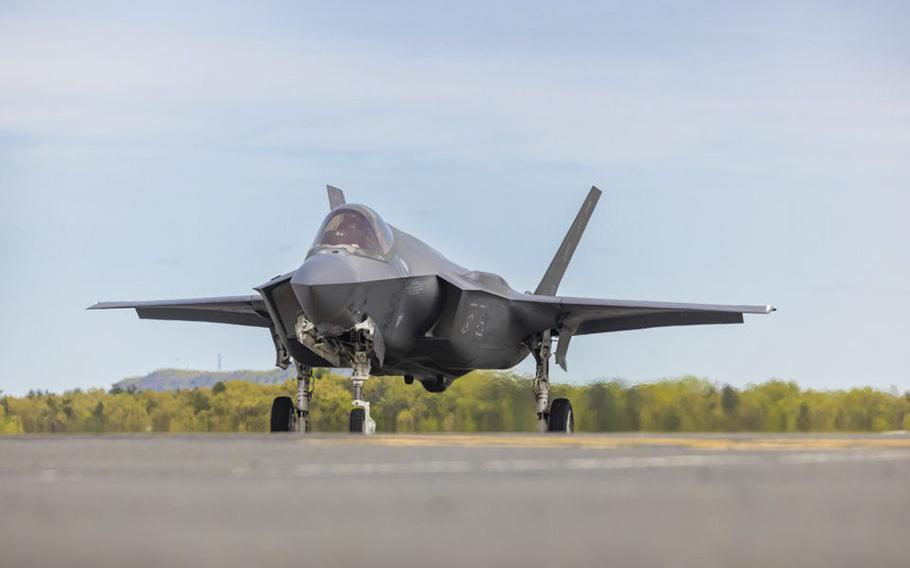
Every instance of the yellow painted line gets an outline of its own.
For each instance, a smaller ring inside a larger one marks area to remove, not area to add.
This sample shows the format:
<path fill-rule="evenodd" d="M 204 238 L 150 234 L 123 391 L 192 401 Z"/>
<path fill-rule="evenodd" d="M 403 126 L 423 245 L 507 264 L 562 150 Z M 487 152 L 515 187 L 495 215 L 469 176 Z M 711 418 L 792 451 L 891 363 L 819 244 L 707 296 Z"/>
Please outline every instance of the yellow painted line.
<path fill-rule="evenodd" d="M 579 435 L 573 436 L 541 435 L 376 435 L 367 437 L 361 436 L 318 438 L 303 438 L 308 443 L 331 445 L 369 445 L 391 447 L 490 447 L 513 448 L 565 448 L 610 449 L 633 447 L 674 447 L 718 451 L 782 451 L 837 450 L 872 448 L 910 449 L 910 438 L 836 437 L 805 438 L 772 437 L 744 438 L 652 436 L 604 435 Z"/>

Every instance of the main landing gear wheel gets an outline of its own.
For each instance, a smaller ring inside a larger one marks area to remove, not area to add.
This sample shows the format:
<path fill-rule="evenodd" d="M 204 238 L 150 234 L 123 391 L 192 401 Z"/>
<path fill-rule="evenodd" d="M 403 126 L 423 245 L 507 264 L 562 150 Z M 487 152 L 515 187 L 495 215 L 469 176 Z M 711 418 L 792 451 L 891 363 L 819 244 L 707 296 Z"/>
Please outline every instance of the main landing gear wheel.
<path fill-rule="evenodd" d="M 549 395 L 550 388 L 549 371 L 549 360 L 551 356 L 552 330 L 547 330 L 527 340 L 526 343 L 529 349 L 534 356 L 537 364 L 534 386 L 534 390 L 537 404 L 537 415 L 540 432 L 563 433 L 571 434 L 574 430 L 574 415 L 571 404 L 568 399 L 562 398 L 556 399 L 550 402 Z"/>
<path fill-rule="evenodd" d="M 272 405 L 270 419 L 270 432 L 291 432 L 306 433 L 309 429 L 310 404 L 313 395 L 315 383 L 312 368 L 294 360 L 297 372 L 297 398 L 296 405 L 292 397 L 284 396 L 275 398 Z"/>
<path fill-rule="evenodd" d="M 349 423 L 350 433 L 356 433 L 360 434 L 364 433 L 365 411 L 363 408 L 355 408 L 351 410 Z"/>
<path fill-rule="evenodd" d="M 574 429 L 574 416 L 571 404 L 569 400 L 564 398 L 559 398 L 552 401 L 549 414 L 549 421 L 548 428 L 549 432 L 573 433 Z"/>
<path fill-rule="evenodd" d="M 285 396 L 274 398 L 271 411 L 270 428 L 270 432 L 288 432 L 292 431 L 296 421 L 296 411 L 292 398 Z"/>

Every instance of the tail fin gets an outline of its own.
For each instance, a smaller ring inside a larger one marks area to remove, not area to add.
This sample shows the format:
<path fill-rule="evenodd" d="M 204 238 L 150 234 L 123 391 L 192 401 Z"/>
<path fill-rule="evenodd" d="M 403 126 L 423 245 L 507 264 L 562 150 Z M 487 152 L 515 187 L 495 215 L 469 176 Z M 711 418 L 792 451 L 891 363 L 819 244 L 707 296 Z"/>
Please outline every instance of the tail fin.
<path fill-rule="evenodd" d="M 334 209 L 346 203 L 344 194 L 342 190 L 336 187 L 329 185 L 326 186 L 329 201 L 330 205 L 330 209 Z"/>
<path fill-rule="evenodd" d="M 581 208 L 560 246 L 541 281 L 535 291 L 535 295 L 546 295 L 551 296 L 555 295 L 563 277 L 597 203 L 602 193 L 598 188 L 593 185 Z"/>

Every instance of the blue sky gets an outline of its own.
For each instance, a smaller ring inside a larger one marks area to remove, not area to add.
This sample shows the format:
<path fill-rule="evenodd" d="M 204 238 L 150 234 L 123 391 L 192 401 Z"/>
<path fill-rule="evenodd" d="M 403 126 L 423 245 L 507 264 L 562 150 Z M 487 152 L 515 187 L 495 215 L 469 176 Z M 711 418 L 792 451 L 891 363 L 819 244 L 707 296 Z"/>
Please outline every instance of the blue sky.
<path fill-rule="evenodd" d="M 323 186 L 330 182 L 469 268 L 499 272 L 518 290 L 534 288 L 589 186 L 596 183 L 605 193 L 560 292 L 577 296 L 776 305 L 781 311 L 734 326 L 672 328 L 576 338 L 569 356 L 569 373 L 558 372 L 555 380 L 581 382 L 612 376 L 640 382 L 689 372 L 740 385 L 779 376 L 817 389 L 865 385 L 910 389 L 910 261 L 907 218 L 910 200 L 910 8 L 903 2 L 633 3 L 251 3 L 242 7 L 195 3 L 41 3 L 0 1 L 0 388 L 7 392 L 97 386 L 166 366 L 213 369 L 221 352 L 225 368 L 268 368 L 273 360 L 270 338 L 260 330 L 185 323 L 139 321 L 133 313 L 85 312 L 96 300 L 151 299 L 249 293 L 252 287 L 298 266 L 327 207 Z"/>

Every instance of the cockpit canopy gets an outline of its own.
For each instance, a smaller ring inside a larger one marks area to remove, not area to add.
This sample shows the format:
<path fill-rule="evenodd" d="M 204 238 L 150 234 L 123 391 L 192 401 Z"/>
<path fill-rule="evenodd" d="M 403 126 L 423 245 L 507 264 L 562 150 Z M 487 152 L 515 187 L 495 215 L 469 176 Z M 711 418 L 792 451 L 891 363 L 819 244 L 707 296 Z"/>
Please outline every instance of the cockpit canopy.
<path fill-rule="evenodd" d="M 385 257 L 391 250 L 394 238 L 392 231 L 379 215 L 369 208 L 361 205 L 348 204 L 336 208 L 328 215 L 319 230 L 314 241 L 311 254 L 321 248 L 343 248 L 355 254 L 377 258 Z"/>

